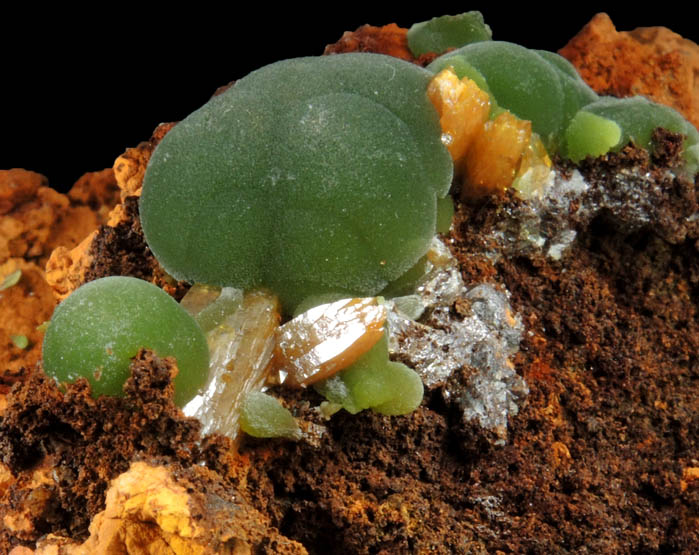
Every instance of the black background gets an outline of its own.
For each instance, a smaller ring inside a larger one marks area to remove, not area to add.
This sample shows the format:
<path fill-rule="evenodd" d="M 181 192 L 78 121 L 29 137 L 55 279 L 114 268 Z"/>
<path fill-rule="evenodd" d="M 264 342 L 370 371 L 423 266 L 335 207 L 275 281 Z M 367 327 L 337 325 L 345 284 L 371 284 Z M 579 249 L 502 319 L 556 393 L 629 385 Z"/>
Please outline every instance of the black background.
<path fill-rule="evenodd" d="M 468 8 L 439 4 L 414 9 L 329 5 L 318 11 L 301 12 L 298 8 L 247 7 L 248 14 L 223 12 L 220 8 L 188 7 L 147 15 L 123 7 L 92 13 L 88 11 L 15 15 L 2 13 L 0 96 L 0 168 L 24 167 L 47 175 L 52 186 L 65 191 L 83 172 L 103 169 L 128 147 L 148 138 L 158 123 L 179 120 L 206 102 L 215 89 L 265 64 L 284 58 L 321 54 L 326 44 L 336 42 L 345 30 L 353 30 L 365 23 L 380 25 L 395 22 L 403 27 L 446 13 L 458 13 Z M 516 42 L 529 47 L 558 50 L 599 10 L 609 13 L 618 30 L 629 30 L 639 26 L 664 25 L 695 41 L 699 32 L 688 13 L 643 9 L 613 8 L 602 9 L 580 3 L 551 7 L 535 2 L 523 2 L 514 9 L 494 2 L 480 8 L 496 39 Z"/>

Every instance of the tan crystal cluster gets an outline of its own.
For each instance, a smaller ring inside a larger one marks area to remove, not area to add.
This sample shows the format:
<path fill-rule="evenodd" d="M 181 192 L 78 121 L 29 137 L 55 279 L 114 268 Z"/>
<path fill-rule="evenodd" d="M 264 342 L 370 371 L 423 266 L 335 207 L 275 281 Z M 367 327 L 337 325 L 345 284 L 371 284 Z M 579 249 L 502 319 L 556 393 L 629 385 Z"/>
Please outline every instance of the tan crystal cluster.
<path fill-rule="evenodd" d="M 185 414 L 196 417 L 202 424 L 202 432 L 208 434 L 216 432 L 237 441 L 241 407 L 250 393 L 259 391 L 268 385 L 281 383 L 304 387 L 325 379 L 353 364 L 383 337 L 387 311 L 375 298 L 351 298 L 316 306 L 280 326 L 280 306 L 277 297 L 267 291 L 252 291 L 242 295 L 242 303 L 206 334 L 211 354 L 209 379 L 201 392 L 184 409 Z M 205 308 L 199 304 L 199 298 L 207 295 L 200 286 L 194 286 L 183 300 L 183 304 L 201 313 Z"/>
<path fill-rule="evenodd" d="M 307 311 L 283 325 L 278 329 L 274 365 L 288 374 L 288 382 L 292 385 L 306 386 L 328 378 L 356 361 L 377 343 L 384 333 L 384 325 L 387 315 L 386 308 L 378 303 L 377 298 L 351 298 L 318 306 Z"/>
<path fill-rule="evenodd" d="M 202 425 L 202 434 L 219 433 L 235 439 L 239 430 L 240 405 L 248 393 L 261 390 L 266 383 L 275 342 L 275 335 L 280 319 L 280 307 L 278 299 L 274 295 L 257 290 L 243 296 L 242 305 L 211 331 L 207 333 L 210 355 L 210 367 L 208 380 L 201 393 L 184 407 L 185 414 L 198 418 Z"/>

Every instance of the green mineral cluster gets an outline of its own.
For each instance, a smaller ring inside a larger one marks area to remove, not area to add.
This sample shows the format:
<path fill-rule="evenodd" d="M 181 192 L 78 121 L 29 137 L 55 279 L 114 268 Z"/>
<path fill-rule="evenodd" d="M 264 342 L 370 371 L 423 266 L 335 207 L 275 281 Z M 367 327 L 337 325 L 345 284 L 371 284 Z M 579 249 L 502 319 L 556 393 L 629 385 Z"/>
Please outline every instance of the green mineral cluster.
<path fill-rule="evenodd" d="M 685 136 L 684 147 L 684 156 L 687 172 L 691 175 L 695 174 L 699 168 L 699 133 L 696 128 L 673 109 L 656 103 L 640 96 L 627 98 L 601 97 L 596 101 L 585 106 L 581 109 L 581 113 L 588 113 L 617 124 L 621 131 L 621 139 L 614 148 L 631 143 L 648 150 L 652 149 L 652 134 L 655 129 L 660 127 Z"/>
<path fill-rule="evenodd" d="M 301 435 L 300 427 L 288 409 L 284 408 L 277 399 L 262 392 L 256 391 L 248 394 L 242 403 L 240 421 L 241 430 L 254 437 L 264 438 L 283 437 L 296 440 L 300 439 Z"/>
<path fill-rule="evenodd" d="M 441 53 L 453 48 L 459 47 L 469 43 L 490 40 L 492 36 L 492 32 L 489 26 L 485 24 L 482 14 L 477 10 L 452 16 L 447 15 L 431 19 L 427 21 L 414 24 L 407 32 L 407 39 L 409 47 L 414 56 L 418 57 L 423 54 L 432 52 Z"/>
<path fill-rule="evenodd" d="M 652 151 L 651 137 L 655 128 L 661 127 L 685 136 L 684 149 L 685 171 L 692 176 L 699 168 L 699 134 L 695 127 L 674 110 L 640 97 L 626 98 L 600 97 L 582 80 L 573 66 L 561 56 L 552 52 L 528 49 L 512 43 L 490 40 L 490 30 L 476 11 L 458 16 L 447 16 L 414 25 L 409 32 L 409 44 L 415 55 L 430 51 L 443 54 L 427 67 L 435 73 L 451 66 L 458 76 L 471 78 L 483 90 L 489 93 L 494 107 L 490 115 L 494 117 L 505 108 L 520 118 L 531 121 L 533 129 L 542 139 L 548 150 L 577 162 L 588 156 L 596 157 L 631 143 Z"/>

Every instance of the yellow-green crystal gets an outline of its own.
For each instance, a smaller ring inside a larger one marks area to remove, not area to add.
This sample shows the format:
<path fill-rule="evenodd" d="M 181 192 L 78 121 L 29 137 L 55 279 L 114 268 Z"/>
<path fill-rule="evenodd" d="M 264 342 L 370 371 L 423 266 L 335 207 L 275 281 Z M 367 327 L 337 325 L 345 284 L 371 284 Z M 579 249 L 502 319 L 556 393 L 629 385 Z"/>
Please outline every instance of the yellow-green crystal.
<path fill-rule="evenodd" d="M 6 276 L 0 284 L 0 291 L 2 291 L 17 284 L 21 277 L 22 273 L 20 269 L 17 269 Z"/>
<path fill-rule="evenodd" d="M 10 337 L 13 343 L 17 348 L 22 349 L 27 348 L 29 343 L 28 338 L 24 335 L 16 335 L 12 334 Z"/>
<path fill-rule="evenodd" d="M 581 110 L 572 120 L 565 134 L 565 144 L 567 157 L 574 161 L 578 162 L 588 156 L 596 157 L 606 153 L 620 143 L 622 134 L 621 128 L 616 122 L 589 112 Z"/>
<path fill-rule="evenodd" d="M 328 401 L 341 405 L 344 409 L 353 414 L 369 408 L 383 414 L 394 415 L 410 413 L 418 407 L 423 398 L 423 387 L 421 379 L 413 370 L 402 364 L 389 360 L 387 339 L 385 335 L 378 343 L 361 358 L 347 369 L 329 379 L 314 386 Z"/>
<path fill-rule="evenodd" d="M 299 439 L 302 434 L 298 424 L 288 409 L 282 406 L 280 402 L 275 398 L 262 392 L 257 391 L 248 393 L 242 402 L 240 420 L 241 429 L 250 436 L 262 438 L 283 437 L 291 439 Z"/>

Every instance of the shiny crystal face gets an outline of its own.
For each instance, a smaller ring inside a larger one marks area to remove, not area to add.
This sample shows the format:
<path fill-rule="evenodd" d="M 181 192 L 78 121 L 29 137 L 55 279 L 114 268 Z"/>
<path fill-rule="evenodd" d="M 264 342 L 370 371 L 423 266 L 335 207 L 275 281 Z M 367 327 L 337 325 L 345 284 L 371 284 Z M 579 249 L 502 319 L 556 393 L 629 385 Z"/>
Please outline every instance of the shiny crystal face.
<path fill-rule="evenodd" d="M 197 318 L 217 304 L 222 310 L 222 318 L 219 323 L 207 331 L 206 338 L 211 353 L 208 377 L 200 392 L 182 409 L 186 415 L 198 418 L 202 425 L 202 433 L 207 434 L 217 432 L 236 439 L 239 429 L 240 409 L 247 395 L 262 388 L 267 380 L 280 318 L 278 298 L 268 292 L 254 291 L 241 296 L 239 303 L 232 304 L 226 301 L 235 295 L 225 291 L 207 307 L 199 310 Z M 191 306 L 194 297 L 199 297 L 202 292 L 195 290 L 192 295 L 188 294 L 187 304 Z"/>
<path fill-rule="evenodd" d="M 436 227 L 437 199 L 446 196 L 451 183 L 452 163 L 441 141 L 438 118 L 425 93 L 432 73 L 406 62 L 376 54 L 348 54 L 327 57 L 286 60 L 253 72 L 170 130 L 154 153 L 145 176 L 141 207 L 143 228 L 149 246 L 166 270 L 179 279 L 245 289 L 265 286 L 279 295 L 287 312 L 308 296 L 341 292 L 345 297 L 374 295 L 413 266 L 427 250 Z"/>
<path fill-rule="evenodd" d="M 384 324 L 387 315 L 385 306 L 377 304 L 377 298 L 354 298 L 321 305 L 309 310 L 281 326 L 277 334 L 277 345 L 275 349 L 275 365 L 287 373 L 289 383 L 304 386 L 323 380 L 354 363 L 378 342 L 384 334 Z"/>

